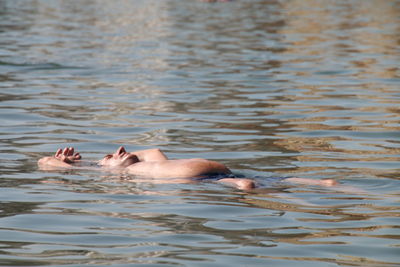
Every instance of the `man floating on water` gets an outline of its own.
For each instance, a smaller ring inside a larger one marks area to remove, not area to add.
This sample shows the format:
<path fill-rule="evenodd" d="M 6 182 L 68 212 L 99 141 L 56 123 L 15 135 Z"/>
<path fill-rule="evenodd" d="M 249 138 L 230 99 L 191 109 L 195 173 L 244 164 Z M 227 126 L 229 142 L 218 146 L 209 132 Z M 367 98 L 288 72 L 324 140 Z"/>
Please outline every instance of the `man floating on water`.
<path fill-rule="evenodd" d="M 200 180 L 207 179 L 212 179 L 216 181 L 236 188 L 242 190 L 251 190 L 257 187 L 254 179 L 244 178 L 235 178 L 229 168 L 222 164 L 217 162 L 199 158 L 185 159 L 170 159 L 159 149 L 150 149 L 131 152 L 127 152 L 124 147 L 120 146 L 114 154 L 107 154 L 104 158 L 97 162 L 88 162 L 82 161 L 81 155 L 75 152 L 74 147 L 67 147 L 63 149 L 58 149 L 54 156 L 41 158 L 38 162 L 39 166 L 44 169 L 83 168 L 90 166 L 95 166 L 102 170 L 111 172 L 128 174 L 138 178 L 145 178 L 154 183 L 193 183 Z M 287 182 L 329 187 L 337 185 L 336 181 L 332 179 L 317 180 L 305 178 L 284 178 L 280 180 Z"/>

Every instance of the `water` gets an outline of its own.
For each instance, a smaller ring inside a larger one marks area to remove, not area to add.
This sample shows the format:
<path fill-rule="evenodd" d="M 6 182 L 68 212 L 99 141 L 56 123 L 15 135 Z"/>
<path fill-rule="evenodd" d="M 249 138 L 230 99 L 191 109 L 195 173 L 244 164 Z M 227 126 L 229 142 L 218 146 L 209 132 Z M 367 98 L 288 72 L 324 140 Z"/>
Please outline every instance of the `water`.
<path fill-rule="evenodd" d="M 0 195 L 0 266 L 106 266 L 293 266 L 399 266 L 399 228 L 400 74 L 399 67 L 400 1 L 238 1 L 209 3 L 197 1 L 18 1 L 0 1 L 0 160 L 1 164 Z M 298 185 L 264 183 L 264 188 L 254 192 L 243 192 L 214 183 L 158 185 L 92 171 L 69 171 L 49 172 L 38 170 L 36 160 L 65 145 L 74 146 L 88 159 L 97 159 L 124 144 L 129 151 L 159 146 L 172 158 L 202 157 L 222 162 L 239 174 L 254 178 L 260 183 L 272 176 L 297 176 L 315 179 L 334 178 L 345 186 L 354 188 L 354 192 Z"/>

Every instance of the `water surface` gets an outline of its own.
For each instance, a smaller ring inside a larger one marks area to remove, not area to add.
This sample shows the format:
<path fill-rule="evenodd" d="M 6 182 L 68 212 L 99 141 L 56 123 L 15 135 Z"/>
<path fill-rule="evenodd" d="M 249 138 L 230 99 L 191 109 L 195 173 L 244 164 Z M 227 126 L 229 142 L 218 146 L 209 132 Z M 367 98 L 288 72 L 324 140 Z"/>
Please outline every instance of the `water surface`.
<path fill-rule="evenodd" d="M 399 230 L 400 74 L 399 67 L 400 1 L 238 1 L 209 3 L 200 1 L 61 1 L 1 1 L 0 6 L 0 166 L 0 266 L 106 266 L 268 266 L 399 266 Z M 243 192 L 213 183 L 160 185 L 138 182 L 134 179 L 89 170 L 49 172 L 38 170 L 36 163 L 38 158 L 49 155 L 64 145 L 74 146 L 88 159 L 95 160 L 124 144 L 129 151 L 159 146 L 172 158 L 202 157 L 222 162 L 238 174 L 256 179 L 264 188 L 254 192 Z M 268 177 L 296 176 L 316 179 L 333 178 L 354 191 L 266 182 Z"/>

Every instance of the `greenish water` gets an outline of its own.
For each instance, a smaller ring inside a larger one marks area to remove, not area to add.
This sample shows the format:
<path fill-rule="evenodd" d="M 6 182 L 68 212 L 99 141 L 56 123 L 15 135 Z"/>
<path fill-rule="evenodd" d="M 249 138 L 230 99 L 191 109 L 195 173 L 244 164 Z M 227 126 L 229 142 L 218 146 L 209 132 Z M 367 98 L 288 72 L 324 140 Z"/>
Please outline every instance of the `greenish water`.
<path fill-rule="evenodd" d="M 208 3 L 200 1 L 61 1 L 1 1 L 0 9 L 0 266 L 7 266 L 115 266 L 400 266 L 399 198 L 400 112 L 400 72 L 399 67 L 400 1 L 240 1 Z M 66 145 L 76 147 L 84 157 L 95 160 L 123 145 L 130 151 L 158 146 L 173 158 L 201 157 L 223 162 L 236 173 L 255 179 L 265 187 L 255 192 L 242 192 L 215 183 L 185 184 L 165 184 L 139 183 L 130 177 L 120 177 L 93 171 L 69 171 L 49 172 L 38 170 L 36 160 Z M 317 179 L 334 178 L 352 191 L 268 182 L 268 177 L 296 176 Z"/>

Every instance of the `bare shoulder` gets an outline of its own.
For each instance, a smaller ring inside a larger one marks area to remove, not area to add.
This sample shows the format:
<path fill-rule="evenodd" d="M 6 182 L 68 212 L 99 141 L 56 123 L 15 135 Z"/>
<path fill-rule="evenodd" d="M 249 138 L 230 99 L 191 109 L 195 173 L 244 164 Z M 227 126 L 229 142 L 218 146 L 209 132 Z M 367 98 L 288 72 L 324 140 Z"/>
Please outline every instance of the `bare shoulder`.
<path fill-rule="evenodd" d="M 159 149 L 157 148 L 154 148 L 150 149 L 137 151 L 131 152 L 134 154 L 138 157 L 140 161 L 146 162 L 155 161 L 163 161 L 168 160 L 167 156 Z"/>

